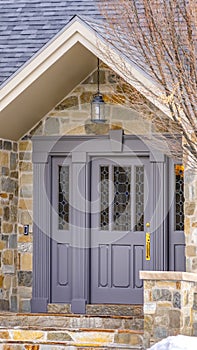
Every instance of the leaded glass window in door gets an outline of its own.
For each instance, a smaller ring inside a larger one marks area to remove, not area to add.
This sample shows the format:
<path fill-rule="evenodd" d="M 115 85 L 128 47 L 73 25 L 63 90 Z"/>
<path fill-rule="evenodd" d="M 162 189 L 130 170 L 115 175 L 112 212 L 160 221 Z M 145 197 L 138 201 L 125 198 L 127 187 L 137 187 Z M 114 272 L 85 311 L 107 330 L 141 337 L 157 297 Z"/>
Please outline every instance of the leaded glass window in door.
<path fill-rule="evenodd" d="M 114 166 L 113 169 L 114 194 L 113 213 L 113 229 L 119 231 L 127 231 L 130 229 L 131 225 L 131 204 L 130 200 L 131 190 L 131 169 L 130 167 L 126 167 Z"/>
<path fill-rule="evenodd" d="M 142 166 L 136 166 L 135 169 L 135 216 L 136 214 L 135 221 L 136 221 L 135 224 L 136 224 L 135 229 L 137 231 L 144 231 L 144 167 Z"/>
<path fill-rule="evenodd" d="M 128 231 L 132 230 L 137 231 L 144 231 L 144 166 L 125 166 L 113 165 L 109 166 L 105 165 L 106 166 L 100 166 L 100 229 L 103 231 L 113 230 L 111 231 Z"/>
<path fill-rule="evenodd" d="M 100 200 L 100 224 L 101 230 L 108 230 L 109 220 L 109 166 L 101 166 L 100 169 L 100 181 L 101 185 L 100 190 L 101 195 Z"/>
<path fill-rule="evenodd" d="M 58 202 L 59 222 L 59 230 L 68 230 L 69 228 L 69 166 L 66 166 L 62 165 L 64 166 L 59 166 L 59 189 Z"/>
<path fill-rule="evenodd" d="M 184 229 L 184 169 L 183 165 L 177 164 L 174 166 L 175 176 L 175 205 L 174 209 L 175 213 L 175 230 L 178 231 L 183 231 Z"/>

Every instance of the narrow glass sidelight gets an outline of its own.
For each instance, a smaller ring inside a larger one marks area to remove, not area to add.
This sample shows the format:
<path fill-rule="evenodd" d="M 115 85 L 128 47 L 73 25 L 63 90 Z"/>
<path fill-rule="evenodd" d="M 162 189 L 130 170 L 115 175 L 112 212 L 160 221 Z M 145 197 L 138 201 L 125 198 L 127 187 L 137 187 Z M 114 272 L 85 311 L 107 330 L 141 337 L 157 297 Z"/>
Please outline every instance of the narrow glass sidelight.
<path fill-rule="evenodd" d="M 105 231 L 109 229 L 109 166 L 101 166 L 100 169 L 100 226 L 101 230 L 105 230 Z"/>
<path fill-rule="evenodd" d="M 58 203 L 59 223 L 59 230 L 68 230 L 69 228 L 69 166 L 59 166 L 59 188 Z"/>
<path fill-rule="evenodd" d="M 179 164 L 177 164 L 174 166 L 175 178 L 175 209 L 174 207 L 175 215 L 175 230 L 178 231 L 183 231 L 184 229 L 184 166 Z"/>
<path fill-rule="evenodd" d="M 144 231 L 144 167 L 142 166 L 136 166 L 135 169 L 135 203 L 136 201 L 135 208 L 135 231 Z"/>
<path fill-rule="evenodd" d="M 129 231 L 131 228 L 131 167 L 126 167 L 114 166 L 113 171 L 114 192 L 113 215 L 113 229 L 116 231 Z"/>

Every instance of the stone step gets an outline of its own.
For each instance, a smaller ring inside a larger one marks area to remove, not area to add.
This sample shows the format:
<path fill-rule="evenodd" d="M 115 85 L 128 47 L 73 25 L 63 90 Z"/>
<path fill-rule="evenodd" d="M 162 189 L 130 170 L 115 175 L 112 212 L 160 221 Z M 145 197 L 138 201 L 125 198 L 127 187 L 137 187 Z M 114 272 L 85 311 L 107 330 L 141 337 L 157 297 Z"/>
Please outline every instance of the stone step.
<path fill-rule="evenodd" d="M 4 313 L 0 315 L 0 328 L 13 328 L 17 327 L 21 329 L 31 328 L 32 329 L 49 329 L 53 330 L 66 329 L 95 329 L 99 330 L 102 329 L 123 330 L 127 330 L 139 331 L 144 329 L 144 320 L 143 316 L 102 316 L 80 315 L 53 314 L 24 314 Z"/>
<path fill-rule="evenodd" d="M 23 343 L 25 349 L 39 350 L 41 346 L 45 346 L 47 345 L 52 347 L 56 346 L 58 350 L 58 346 L 62 347 L 66 347 L 72 349 L 80 348 L 95 349 L 107 349 L 111 348 L 116 349 L 144 349 L 143 336 L 143 331 L 117 330 L 97 330 L 93 329 L 85 330 L 69 330 L 59 331 L 27 329 L 25 330 L 18 329 L 0 329 L 0 344 L 8 344 L 13 346 L 13 350 L 15 345 L 22 345 Z"/>
<path fill-rule="evenodd" d="M 40 343 L 35 345 L 34 343 L 21 343 L 10 342 L 6 343 L 1 343 L 0 346 L 0 350 L 51 350 L 96 350 L 126 350 L 145 350 L 145 348 L 141 346 L 120 346 L 114 345 L 116 346 L 107 345 L 103 347 L 104 346 L 95 346 L 89 345 L 91 346 L 69 345 L 64 345 L 60 344 L 56 345 L 53 343 L 48 342 L 44 344 Z"/>
<path fill-rule="evenodd" d="M 1 313 L 0 316 L 0 349 L 6 350 L 1 347 L 2 344 L 7 344 L 9 350 L 59 350 L 68 349 L 72 350 L 79 349 L 107 349 L 144 349 L 143 315 L 139 312 L 133 311 L 132 315 L 126 316 L 119 315 L 113 316 L 104 315 L 100 316 L 86 315 L 60 314 L 33 314 Z M 23 344 L 23 348 L 19 347 Z"/>
<path fill-rule="evenodd" d="M 129 316 L 138 317 L 142 316 L 143 318 L 143 305 L 133 305 L 129 304 L 127 305 L 113 304 L 87 304 L 86 307 L 86 315 L 101 316 Z M 60 313 L 67 314 L 72 314 L 70 304 L 48 304 L 48 312 L 51 313 L 62 314 Z"/>

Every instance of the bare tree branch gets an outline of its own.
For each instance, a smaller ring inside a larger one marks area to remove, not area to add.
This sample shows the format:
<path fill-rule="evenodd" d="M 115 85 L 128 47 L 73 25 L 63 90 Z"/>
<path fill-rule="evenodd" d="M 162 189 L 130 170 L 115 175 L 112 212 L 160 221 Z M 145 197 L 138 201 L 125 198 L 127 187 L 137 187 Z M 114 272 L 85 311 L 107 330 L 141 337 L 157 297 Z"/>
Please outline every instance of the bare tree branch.
<path fill-rule="evenodd" d="M 168 123 L 168 133 L 174 138 L 173 153 L 177 154 L 175 145 L 177 145 L 177 151 L 180 147 L 180 142 L 176 142 L 176 138 L 174 135 L 178 133 L 182 135 L 184 140 L 182 147 L 184 154 L 184 160 L 188 166 L 197 169 L 197 52 L 197 5 L 196 0 L 100 0 L 99 3 L 100 10 L 106 21 L 106 35 L 108 42 L 118 49 L 141 69 L 152 77 L 157 87 L 157 91 L 148 90 L 147 93 L 152 100 L 160 99 L 160 102 L 167 106 L 171 116 L 164 115 L 151 105 L 149 116 L 146 112 L 143 118 L 150 118 L 160 130 L 165 130 Z M 139 111 L 139 104 L 135 104 L 134 89 L 125 88 L 125 81 L 122 93 L 124 94 L 126 103 Z M 124 68 L 124 74 L 126 82 L 131 73 L 123 62 L 121 64 Z M 114 60 L 113 55 L 110 58 L 114 64 L 120 64 Z M 135 98 L 139 101 L 138 91 Z M 144 103 L 148 104 L 145 98 Z M 109 58 L 109 52 L 107 54 Z"/>

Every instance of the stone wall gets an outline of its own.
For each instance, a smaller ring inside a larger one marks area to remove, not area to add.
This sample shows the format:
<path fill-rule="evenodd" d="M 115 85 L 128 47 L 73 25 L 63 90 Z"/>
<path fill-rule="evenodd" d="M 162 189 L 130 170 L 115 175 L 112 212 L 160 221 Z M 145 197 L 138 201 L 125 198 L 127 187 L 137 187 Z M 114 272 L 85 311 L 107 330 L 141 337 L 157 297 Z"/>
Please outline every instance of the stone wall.
<path fill-rule="evenodd" d="M 143 271 L 140 278 L 144 279 L 144 334 L 147 342 L 154 343 L 166 337 L 179 334 L 188 335 L 196 335 L 197 331 L 197 286 L 197 275 L 192 273 L 170 272 L 155 272 Z"/>
<path fill-rule="evenodd" d="M 185 229 L 186 249 L 186 271 L 191 272 L 197 272 L 197 174 L 194 170 L 188 169 L 185 173 L 185 188 L 184 192 L 185 196 Z"/>
<path fill-rule="evenodd" d="M 32 221 L 33 213 L 32 215 L 33 195 L 33 187 L 32 180 L 33 182 L 32 148 L 32 144 L 30 140 L 25 140 L 23 141 L 19 141 L 18 145 L 19 163 L 19 180 L 18 213 L 18 241 L 17 239 L 18 253 L 17 275 L 18 283 L 18 308 L 19 312 L 30 312 L 30 302 L 32 291 Z M 29 235 L 24 235 L 24 225 L 29 225 Z"/>
<path fill-rule="evenodd" d="M 0 310 L 6 310 L 17 311 L 17 281 L 16 276 L 17 254 L 17 218 L 18 196 L 18 143 L 7 140 L 0 140 Z"/>

